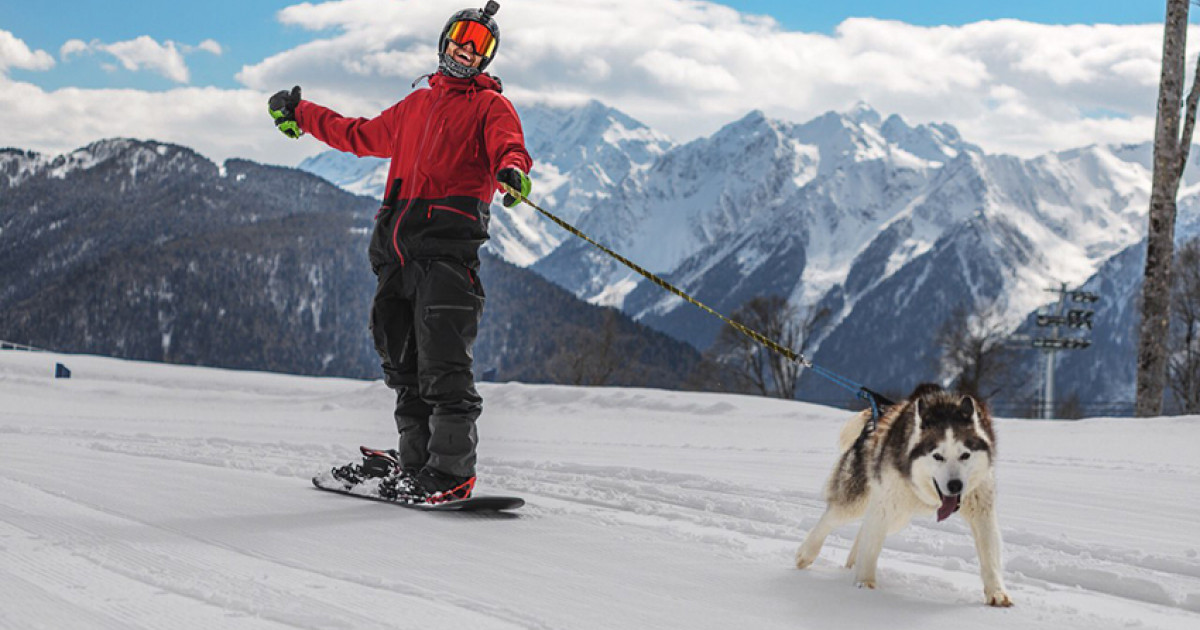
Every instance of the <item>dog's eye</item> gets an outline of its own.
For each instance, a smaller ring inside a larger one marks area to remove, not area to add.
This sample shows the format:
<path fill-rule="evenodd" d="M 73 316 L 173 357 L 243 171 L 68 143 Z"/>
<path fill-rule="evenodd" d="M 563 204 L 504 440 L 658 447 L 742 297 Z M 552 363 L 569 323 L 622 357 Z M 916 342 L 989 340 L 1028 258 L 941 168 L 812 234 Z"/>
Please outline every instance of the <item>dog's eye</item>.
<path fill-rule="evenodd" d="M 968 452 L 964 453 L 959 457 L 960 461 L 964 461 L 970 458 L 970 454 L 971 453 Z"/>
<path fill-rule="evenodd" d="M 940 461 L 945 461 L 945 458 L 940 454 L 935 454 L 937 453 L 933 454 L 933 458 L 937 461 L 942 462 Z"/>

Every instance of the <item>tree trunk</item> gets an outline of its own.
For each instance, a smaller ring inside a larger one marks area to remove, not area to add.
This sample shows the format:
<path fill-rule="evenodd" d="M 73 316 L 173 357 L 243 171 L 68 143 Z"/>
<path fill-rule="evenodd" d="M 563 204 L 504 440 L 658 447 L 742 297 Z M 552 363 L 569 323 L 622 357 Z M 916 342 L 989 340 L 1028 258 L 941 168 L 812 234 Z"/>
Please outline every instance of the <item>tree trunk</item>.
<path fill-rule="evenodd" d="M 1148 246 L 1142 298 L 1138 361 L 1136 416 L 1143 417 L 1161 415 L 1167 364 L 1167 342 L 1170 312 L 1171 271 L 1174 253 L 1174 231 L 1178 188 L 1184 165 L 1181 159 L 1190 138 L 1181 143 L 1180 134 L 1189 4 L 1189 0 L 1168 0 L 1154 150 L 1154 169 L 1149 217 Z"/>
<path fill-rule="evenodd" d="M 1174 195 L 1167 197 L 1155 194 L 1151 204 L 1147 255 L 1142 298 L 1142 313 L 1139 348 L 1136 416 L 1144 417 L 1161 415 L 1164 396 L 1167 363 L 1170 316 L 1171 270 L 1174 253 L 1174 229 L 1176 206 Z"/>

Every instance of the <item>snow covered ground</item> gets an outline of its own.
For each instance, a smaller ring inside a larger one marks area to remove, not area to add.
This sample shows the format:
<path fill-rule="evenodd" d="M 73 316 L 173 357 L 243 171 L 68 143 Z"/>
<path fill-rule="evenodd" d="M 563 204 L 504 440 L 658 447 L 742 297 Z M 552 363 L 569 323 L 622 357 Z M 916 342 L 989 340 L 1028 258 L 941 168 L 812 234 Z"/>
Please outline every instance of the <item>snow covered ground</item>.
<path fill-rule="evenodd" d="M 625 389 L 586 389 L 515 384 L 485 385 L 479 493 L 519 493 L 530 503 L 515 516 L 426 514 L 316 491 L 308 483 L 314 471 L 352 458 L 359 443 L 384 447 L 394 444 L 390 392 L 377 382 L 308 378 L 127 362 L 103 358 L 0 351 L 0 628 L 235 628 L 239 629 L 432 628 L 1200 628 L 1200 417 L 1070 422 L 999 421 L 999 482 L 1006 576 L 1016 607 L 1004 610 L 984 607 L 972 543 L 962 519 L 922 520 L 889 539 L 880 562 L 880 591 L 858 590 L 841 564 L 855 529 L 837 530 L 812 570 L 792 569 L 793 550 L 822 512 L 820 490 L 845 411 L 755 398 Z M 56 360 L 75 371 L 71 380 L 52 379 Z"/>

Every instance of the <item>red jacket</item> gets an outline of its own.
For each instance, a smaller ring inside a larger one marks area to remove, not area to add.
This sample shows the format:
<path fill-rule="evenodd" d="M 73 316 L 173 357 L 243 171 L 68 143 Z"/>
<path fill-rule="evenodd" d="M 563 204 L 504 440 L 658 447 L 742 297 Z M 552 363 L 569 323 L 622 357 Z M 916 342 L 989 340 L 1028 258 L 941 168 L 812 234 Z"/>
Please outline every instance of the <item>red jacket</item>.
<path fill-rule="evenodd" d="M 302 101 L 296 111 L 296 119 L 303 130 L 332 147 L 355 155 L 391 158 L 385 207 L 381 209 L 371 250 L 373 268 L 397 260 L 402 264 L 409 258 L 458 258 L 470 262 L 476 260 L 478 247 L 486 240 L 490 201 L 499 187 L 494 175 L 503 168 L 516 167 L 528 173 L 533 163 L 525 147 L 521 124 L 510 102 L 502 96 L 500 83 L 484 73 L 472 79 L 458 79 L 439 74 L 431 76 L 429 89 L 419 89 L 373 119 L 348 118 L 308 101 Z"/>

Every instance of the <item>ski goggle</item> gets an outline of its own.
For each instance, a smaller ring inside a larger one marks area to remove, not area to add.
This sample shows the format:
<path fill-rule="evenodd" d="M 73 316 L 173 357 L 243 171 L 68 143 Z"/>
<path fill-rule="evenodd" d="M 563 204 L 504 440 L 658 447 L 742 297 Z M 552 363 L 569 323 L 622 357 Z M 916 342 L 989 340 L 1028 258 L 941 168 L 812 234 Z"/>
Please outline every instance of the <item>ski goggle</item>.
<path fill-rule="evenodd" d="M 447 34 L 447 38 L 460 46 L 464 46 L 468 43 L 472 43 L 476 53 L 487 58 L 491 58 L 497 45 L 497 40 L 491 31 L 481 23 L 467 20 L 461 20 L 452 24 Z"/>

